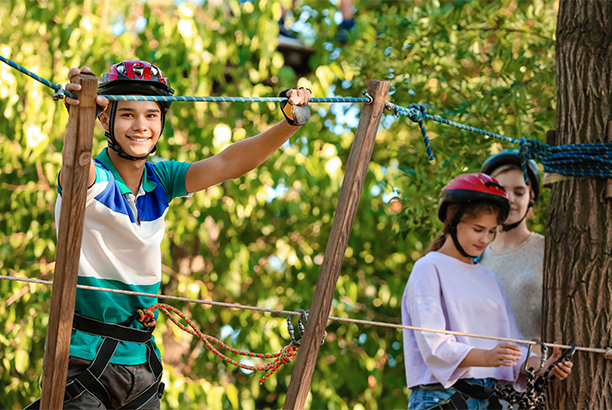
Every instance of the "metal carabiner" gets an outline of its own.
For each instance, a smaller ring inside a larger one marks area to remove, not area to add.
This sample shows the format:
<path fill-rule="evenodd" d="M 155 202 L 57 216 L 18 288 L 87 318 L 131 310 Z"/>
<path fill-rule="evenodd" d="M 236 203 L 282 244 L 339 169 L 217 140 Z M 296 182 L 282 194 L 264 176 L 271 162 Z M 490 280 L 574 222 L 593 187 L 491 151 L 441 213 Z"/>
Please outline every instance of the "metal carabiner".
<path fill-rule="evenodd" d="M 62 87 L 62 85 L 58 84 L 58 88 L 54 90 L 53 96 L 53 100 L 56 101 L 63 100 L 66 96 L 65 90 Z"/>
<path fill-rule="evenodd" d="M 576 350 L 576 346 L 575 344 L 571 344 L 569 349 L 568 349 L 552 364 L 548 367 L 543 376 L 545 378 L 547 378 L 553 368 L 560 364 L 570 360 L 573 356 Z M 554 375 L 550 377 L 551 381 L 555 377 Z"/>
<path fill-rule="evenodd" d="M 298 309 L 294 312 L 299 313 L 298 324 L 298 330 L 300 334 L 300 340 L 295 339 L 295 335 L 294 328 L 291 321 L 294 315 L 289 315 L 287 319 L 287 326 L 291 341 L 295 346 L 300 346 L 300 341 L 303 335 L 307 318 L 307 311 L 302 309 Z M 303 318 L 303 323 L 301 322 Z"/>
<path fill-rule="evenodd" d="M 293 316 L 297 315 L 290 315 L 287 319 L 287 326 L 291 341 L 295 346 L 300 346 L 301 342 L 301 339 L 304 335 L 309 310 L 298 309 L 294 312 L 299 313 L 298 322 L 298 331 L 300 335 L 300 340 L 295 340 L 295 335 L 294 328 L 291 321 Z M 321 345 L 324 344 L 327 333 L 325 331 Z"/>
<path fill-rule="evenodd" d="M 531 355 L 532 348 L 535 344 L 530 344 L 528 348 L 526 359 L 524 365 L 524 369 L 527 374 L 533 374 L 541 371 L 544 366 L 547 359 L 547 352 L 548 348 L 543 342 L 538 339 L 531 339 L 535 342 L 541 346 L 542 350 L 539 367 L 537 370 L 529 366 L 529 359 Z"/>

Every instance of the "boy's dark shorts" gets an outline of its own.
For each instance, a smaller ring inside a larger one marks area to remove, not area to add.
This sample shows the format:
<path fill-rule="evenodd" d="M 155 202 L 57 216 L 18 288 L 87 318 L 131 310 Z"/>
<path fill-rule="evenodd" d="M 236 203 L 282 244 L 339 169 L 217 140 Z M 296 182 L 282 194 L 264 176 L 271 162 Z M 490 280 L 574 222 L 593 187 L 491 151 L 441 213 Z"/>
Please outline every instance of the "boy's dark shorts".
<path fill-rule="evenodd" d="M 110 408 L 119 408 L 126 404 L 137 396 L 153 384 L 155 380 L 153 373 L 150 370 L 147 363 L 138 365 L 125 365 L 109 364 L 100 379 L 108 391 L 111 397 Z M 84 392 L 77 400 L 66 402 L 63 407 L 64 410 L 103 410 L 107 409 L 98 399 L 89 392 Z M 88 368 L 92 361 L 70 356 L 67 377 L 67 382 L 69 382 Z M 154 395 L 140 410 L 160 410 L 160 401 L 157 395 Z"/>

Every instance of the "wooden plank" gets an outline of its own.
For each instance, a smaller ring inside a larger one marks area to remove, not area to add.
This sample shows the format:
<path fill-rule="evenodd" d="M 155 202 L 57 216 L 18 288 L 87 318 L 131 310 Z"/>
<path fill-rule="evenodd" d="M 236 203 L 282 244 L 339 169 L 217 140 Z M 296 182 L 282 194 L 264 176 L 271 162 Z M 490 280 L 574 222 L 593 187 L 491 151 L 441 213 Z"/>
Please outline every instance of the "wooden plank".
<path fill-rule="evenodd" d="M 284 406 L 285 410 L 303 409 L 307 397 L 310 390 L 310 385 L 323 335 L 329 316 L 339 274 L 341 269 L 368 168 L 390 84 L 388 81 L 371 80 L 367 92 L 373 97 L 374 102 L 363 107 L 355 137 L 349 156 L 344 179 L 335 216 L 330 234 L 304 334 L 294 368 Z"/>
<path fill-rule="evenodd" d="M 82 85 L 82 90 L 75 92 L 80 102 L 79 106 L 71 106 L 68 126 L 64 143 L 62 171 L 63 176 L 62 197 L 54 280 L 52 292 L 42 385 L 41 409 L 61 409 L 63 404 L 68 364 L 70 340 L 72 327 L 83 225 L 87 188 L 89 176 L 96 112 L 97 76 L 89 74 L 79 74 L 72 81 Z"/>

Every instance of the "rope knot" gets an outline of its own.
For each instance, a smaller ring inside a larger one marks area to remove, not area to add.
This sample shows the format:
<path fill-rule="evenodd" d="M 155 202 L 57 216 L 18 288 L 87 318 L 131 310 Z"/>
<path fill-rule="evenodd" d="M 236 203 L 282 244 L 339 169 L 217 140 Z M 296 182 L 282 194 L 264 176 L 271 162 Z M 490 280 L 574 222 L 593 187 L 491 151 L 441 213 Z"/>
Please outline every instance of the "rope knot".
<path fill-rule="evenodd" d="M 144 326 L 149 327 L 153 327 L 156 325 L 155 314 L 156 305 L 154 305 L 146 309 L 139 309 L 137 312 L 139 316 L 138 317 L 138 321 L 142 323 Z"/>
<path fill-rule="evenodd" d="M 407 108 L 407 117 L 414 122 L 421 122 L 427 113 L 427 110 L 425 106 L 421 104 L 411 103 Z M 396 110 L 396 114 L 396 115 L 400 115 L 397 112 Z"/>
<path fill-rule="evenodd" d="M 527 161 L 534 159 L 541 161 L 548 156 L 550 149 L 548 145 L 539 141 L 529 138 L 521 137 L 519 141 L 520 146 L 519 151 L 519 155 L 521 162 L 521 170 L 522 170 L 525 182 L 529 187 L 530 181 L 527 170 Z"/>

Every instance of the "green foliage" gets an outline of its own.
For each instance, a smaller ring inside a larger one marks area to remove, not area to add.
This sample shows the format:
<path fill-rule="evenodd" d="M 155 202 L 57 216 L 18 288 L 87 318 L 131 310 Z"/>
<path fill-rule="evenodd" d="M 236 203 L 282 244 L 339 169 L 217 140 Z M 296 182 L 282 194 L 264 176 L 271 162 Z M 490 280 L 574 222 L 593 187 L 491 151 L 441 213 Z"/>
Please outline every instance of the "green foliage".
<path fill-rule="evenodd" d="M 370 78 L 389 79 L 393 85 L 389 101 L 405 106 L 411 102 L 427 104 L 430 113 L 514 137 L 528 136 L 543 139 L 545 130 L 554 128 L 555 108 L 554 30 L 556 11 L 543 1 L 431 2 L 357 1 L 357 30 L 349 33 L 350 43 L 342 47 L 332 41 L 337 30 L 332 3 L 304 0 L 293 15 L 312 35 L 306 39 L 315 50 L 309 75 L 299 79 L 276 49 L 276 25 L 281 5 L 270 0 L 241 3 L 165 6 L 157 2 L 8 1 L 0 2 L 0 53 L 55 83 L 66 83 L 68 68 L 89 65 L 98 75 L 111 63 L 134 57 L 152 60 L 160 66 L 179 95 L 273 96 L 296 84 L 311 88 L 316 96 L 359 96 Z M 255 171 L 187 199 L 175 200 L 168 216 L 162 293 L 290 310 L 310 306 L 331 225 L 354 132 L 357 106 L 313 106 L 312 120 L 296 137 Z M 417 125 L 388 113 L 383 119 L 333 304 L 333 316 L 399 322 L 402 293 L 410 270 L 441 226 L 435 216 L 440 188 L 457 173 L 477 171 L 485 158 L 503 147 L 498 141 L 434 123 L 426 123 L 437 164 L 429 165 Z M 68 114 L 45 87 L 3 64 L 0 68 L 0 111 L 5 119 L 0 124 L 0 275 L 51 279 L 55 254 L 54 201 Z M 328 327 L 329 336 L 319 355 L 308 407 L 336 409 L 406 408 L 407 399 L 400 331 L 333 322 Z M 285 366 L 260 387 L 256 375 L 236 370 L 205 350 L 199 342 L 162 320 L 156 332 L 164 356 L 167 387 L 162 404 L 167 408 L 253 409 L 282 407 L 293 365 Z M 20 408 L 40 395 L 39 382 L 51 290 L 46 286 L 0 281 L 0 383 L 6 387 L 0 395 L 0 408 Z M 230 143 L 258 133 L 282 118 L 274 104 L 174 104 L 156 156 L 191 162 L 217 153 Z M 225 341 L 243 350 L 276 352 L 289 341 L 283 317 L 177 303 L 208 334 L 219 337 L 222 329 L 231 330 Z M 545 190 L 530 226 L 543 234 L 548 194 Z M 399 214 L 388 203 L 394 194 L 403 206 Z M 95 153 L 106 145 L 98 128 Z"/>

